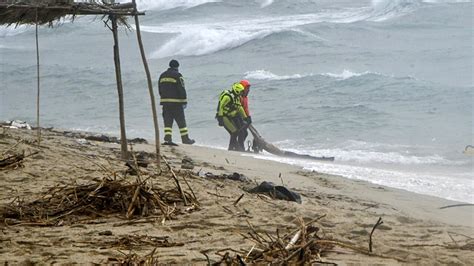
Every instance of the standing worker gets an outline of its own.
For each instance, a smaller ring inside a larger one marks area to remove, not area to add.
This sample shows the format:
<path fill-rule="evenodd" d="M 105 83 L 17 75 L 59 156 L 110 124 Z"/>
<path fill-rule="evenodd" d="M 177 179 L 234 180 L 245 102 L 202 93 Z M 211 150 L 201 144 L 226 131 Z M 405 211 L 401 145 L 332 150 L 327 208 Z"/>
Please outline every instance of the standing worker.
<path fill-rule="evenodd" d="M 240 101 L 243 108 L 247 117 L 247 126 L 241 129 L 237 138 L 240 147 L 244 147 L 244 151 L 245 149 L 245 139 L 247 138 L 248 134 L 247 128 L 252 122 L 249 110 L 248 103 L 248 96 L 250 88 L 250 82 L 247 80 L 241 80 L 240 83 L 243 87 L 244 85 L 244 90 L 241 96 L 240 97 Z"/>
<path fill-rule="evenodd" d="M 160 103 L 163 107 L 164 131 L 164 137 L 165 145 L 177 145 L 172 142 L 172 131 L 173 121 L 176 120 L 179 128 L 182 141 L 183 144 L 192 144 L 196 142 L 189 138 L 186 123 L 184 111 L 187 105 L 187 96 L 184 81 L 182 75 L 178 72 L 179 62 L 173 59 L 169 63 L 169 68 L 159 76 L 159 85 Z"/>
<path fill-rule="evenodd" d="M 230 140 L 228 150 L 243 151 L 245 150 L 244 146 L 239 144 L 237 139 L 242 129 L 248 127 L 248 118 L 241 103 L 240 98 L 245 89 L 243 85 L 239 83 L 234 83 L 231 89 L 223 91 L 220 95 L 218 104 L 216 117 L 218 121 L 219 126 L 223 126 L 227 130 L 230 135 Z"/>

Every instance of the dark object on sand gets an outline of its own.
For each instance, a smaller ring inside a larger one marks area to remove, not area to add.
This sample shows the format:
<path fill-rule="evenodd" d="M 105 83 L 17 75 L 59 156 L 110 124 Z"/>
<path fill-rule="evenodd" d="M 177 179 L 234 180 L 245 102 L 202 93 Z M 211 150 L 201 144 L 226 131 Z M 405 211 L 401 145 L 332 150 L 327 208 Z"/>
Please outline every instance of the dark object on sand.
<path fill-rule="evenodd" d="M 186 156 L 182 159 L 181 166 L 181 168 L 184 169 L 194 169 L 194 163 L 192 159 Z"/>
<path fill-rule="evenodd" d="M 20 153 L 22 154 L 18 154 L 12 155 L 0 160 L 0 169 L 10 167 L 8 166 L 18 165 L 25 157 L 24 153 Z"/>
<path fill-rule="evenodd" d="M 93 135 L 87 136 L 84 138 L 87 140 L 97 141 L 113 143 L 118 143 L 118 139 L 116 137 L 112 137 L 102 134 L 95 134 L 97 135 Z"/>
<path fill-rule="evenodd" d="M 273 183 L 264 181 L 258 186 L 254 188 L 249 190 L 248 192 L 253 193 L 263 193 L 268 195 L 274 198 L 283 200 L 292 201 L 296 202 L 300 204 L 302 203 L 301 197 L 298 193 L 291 191 L 285 187 L 281 186 L 275 186 Z"/>
<path fill-rule="evenodd" d="M 334 157 L 318 157 L 309 155 L 299 154 L 293 152 L 285 151 L 280 149 L 274 145 L 266 141 L 265 140 L 252 125 L 249 125 L 249 129 L 251 132 L 254 138 L 253 146 L 253 150 L 258 153 L 259 151 L 264 150 L 272 154 L 285 157 L 299 158 L 315 160 L 332 161 L 334 161 Z"/>
<path fill-rule="evenodd" d="M 235 172 L 231 174 L 228 174 L 216 175 L 212 173 L 208 172 L 201 175 L 199 176 L 201 176 L 209 178 L 218 179 L 229 179 L 234 181 L 247 182 L 251 182 L 251 180 L 249 178 L 242 174 Z"/>
<path fill-rule="evenodd" d="M 148 141 L 146 139 L 140 138 L 135 138 L 127 141 L 130 143 L 135 144 L 148 144 Z"/>

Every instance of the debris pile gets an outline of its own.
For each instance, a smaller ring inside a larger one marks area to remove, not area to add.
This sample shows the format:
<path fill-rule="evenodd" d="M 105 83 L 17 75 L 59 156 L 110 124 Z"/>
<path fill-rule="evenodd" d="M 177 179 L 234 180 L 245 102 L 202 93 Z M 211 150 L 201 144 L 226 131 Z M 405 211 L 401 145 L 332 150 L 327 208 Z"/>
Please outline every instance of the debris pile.
<path fill-rule="evenodd" d="M 25 157 L 24 153 L 19 153 L 17 154 L 9 155 L 0 157 L 0 169 L 10 168 L 14 168 L 20 165 L 21 165 L 21 163 Z"/>
<path fill-rule="evenodd" d="M 102 217 L 114 214 L 119 214 L 129 218 L 136 216 L 162 215 L 164 219 L 171 219 L 181 212 L 176 205 L 185 201 L 191 205 L 198 204 L 195 197 L 186 192 L 176 188 L 166 190 L 152 185 L 151 181 L 142 181 L 138 179 L 132 183 L 125 180 L 114 180 L 109 177 L 89 184 L 79 185 L 56 186 L 43 193 L 41 197 L 31 202 L 23 202 L 19 197 L 9 204 L 0 208 L 0 216 L 9 224 L 35 223 L 39 225 L 50 226 L 62 224 L 66 222 L 73 223 L 83 216 Z"/>
<path fill-rule="evenodd" d="M 248 222 L 250 231 L 246 234 L 242 234 L 243 237 L 250 240 L 255 243 L 248 251 L 239 251 L 232 249 L 224 249 L 217 253 L 222 259 L 216 265 L 245 265 L 249 264 L 254 265 L 311 265 L 320 263 L 338 265 L 335 263 L 326 261 L 321 258 L 331 252 L 342 252 L 335 249 L 336 247 L 348 250 L 369 256 L 373 256 L 393 259 L 399 262 L 407 262 L 404 259 L 372 253 L 370 250 L 347 243 L 331 239 L 324 239 L 317 234 L 321 229 L 313 224 L 327 215 L 323 215 L 306 223 L 301 217 L 299 220 L 299 228 L 285 235 L 281 235 L 277 228 L 276 235 L 271 235 L 264 231 L 259 232 Z"/>

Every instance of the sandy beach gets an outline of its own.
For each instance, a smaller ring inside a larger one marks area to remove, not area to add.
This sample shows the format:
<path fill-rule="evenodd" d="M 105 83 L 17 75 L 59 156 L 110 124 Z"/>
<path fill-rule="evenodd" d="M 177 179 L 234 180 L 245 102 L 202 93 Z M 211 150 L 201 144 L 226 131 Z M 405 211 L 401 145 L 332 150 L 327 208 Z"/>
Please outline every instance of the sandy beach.
<path fill-rule="evenodd" d="M 199 203 L 199 207 L 173 206 L 181 211 L 170 220 L 159 215 L 137 216 L 127 219 L 124 214 L 100 215 L 72 220 L 59 220 L 54 226 L 2 217 L 0 243 L 0 262 L 9 264 L 30 263 L 52 264 L 57 263 L 110 263 L 119 261 L 128 255 L 145 256 L 153 251 L 158 263 L 177 264 L 205 264 L 220 262 L 224 253 L 249 252 L 256 243 L 247 237 L 252 230 L 271 236 L 288 233 L 297 229 L 301 221 L 308 222 L 320 217 L 314 224 L 319 228 L 318 235 L 323 239 L 331 239 L 360 249 L 360 251 L 336 245 L 321 256 L 321 261 L 343 265 L 389 264 L 434 265 L 471 265 L 474 260 L 474 221 L 472 205 L 439 209 L 460 203 L 321 173 L 307 171 L 295 166 L 257 159 L 247 154 L 197 146 L 181 145 L 177 147 L 162 146 L 162 152 L 174 171 L 185 177 Z M 41 149 L 37 154 L 36 130 L 0 128 L 0 160 L 12 154 L 24 153 L 26 157 L 17 166 L 0 168 L 0 203 L 3 208 L 20 200 L 27 202 L 40 198 L 50 187 L 90 183 L 108 176 L 133 182 L 137 177 L 126 173 L 129 168 L 120 158 L 120 144 L 83 139 L 81 134 L 52 129 L 42 131 Z M 301 195 L 302 203 L 273 199 L 246 191 L 264 181 L 284 186 Z M 163 162 L 161 174 L 151 156 L 146 157 L 149 165 L 138 170 L 156 186 L 172 186 L 171 173 Z M 133 148 L 134 153 L 152 154 L 155 148 L 153 144 L 135 144 Z M 218 178 L 238 172 L 248 178 L 249 182 Z M 384 223 L 374 230 L 372 237 L 373 253 L 362 250 L 368 250 L 371 231 L 380 217 Z M 182 159 L 192 159 L 193 169 L 182 169 Z M 162 245 L 158 245 L 157 239 L 166 239 Z"/>

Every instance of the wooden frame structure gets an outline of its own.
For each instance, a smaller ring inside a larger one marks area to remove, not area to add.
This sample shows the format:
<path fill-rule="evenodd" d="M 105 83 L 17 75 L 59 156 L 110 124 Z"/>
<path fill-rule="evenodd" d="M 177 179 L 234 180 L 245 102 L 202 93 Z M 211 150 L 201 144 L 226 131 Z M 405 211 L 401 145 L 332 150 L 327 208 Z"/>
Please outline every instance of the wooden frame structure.
<path fill-rule="evenodd" d="M 41 139 L 41 130 L 39 122 L 40 75 L 38 35 L 38 25 L 47 25 L 52 26 L 54 22 L 64 18 L 73 20 L 77 15 L 101 15 L 106 24 L 113 34 L 114 44 L 114 61 L 116 73 L 117 88 L 119 101 L 119 110 L 121 134 L 121 155 L 124 160 L 129 158 L 126 135 L 121 72 L 118 36 L 118 26 L 123 25 L 130 28 L 126 18 L 132 16 L 135 18 L 135 26 L 142 59 L 147 79 L 147 83 L 151 101 L 155 132 L 156 154 L 157 163 L 159 168 L 161 162 L 159 132 L 155 100 L 150 73 L 144 51 L 141 36 L 138 16 L 145 14 L 137 10 L 136 4 L 135 0 L 129 3 L 116 4 L 114 0 L 104 1 L 99 1 L 93 0 L 78 2 L 74 2 L 74 0 L 0 0 L 0 25 L 5 25 L 9 26 L 14 25 L 31 24 L 36 26 L 37 75 L 37 115 L 38 145 L 40 145 Z"/>

